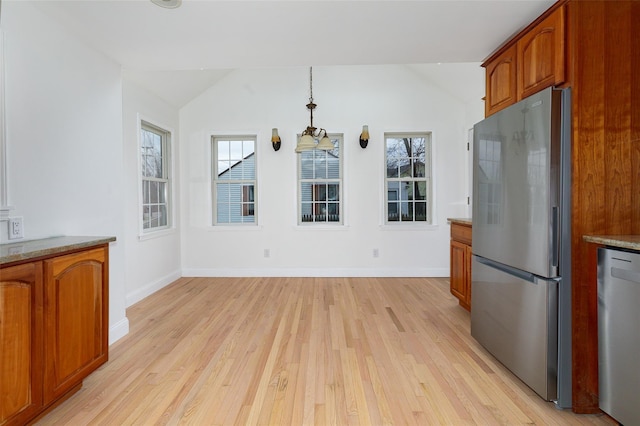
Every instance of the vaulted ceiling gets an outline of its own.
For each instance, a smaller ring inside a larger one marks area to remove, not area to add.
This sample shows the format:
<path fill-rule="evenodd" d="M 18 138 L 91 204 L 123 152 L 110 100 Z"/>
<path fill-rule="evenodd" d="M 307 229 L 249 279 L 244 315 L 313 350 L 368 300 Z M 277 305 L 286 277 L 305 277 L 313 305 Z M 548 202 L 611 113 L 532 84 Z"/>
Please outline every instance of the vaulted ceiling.
<path fill-rule="evenodd" d="M 555 2 L 550 0 L 373 0 L 320 0 L 249 1 L 241 0 L 183 0 L 181 8 L 165 9 L 152 4 L 150 0 L 1 0 L 29 2 L 90 45 L 122 65 L 126 75 L 135 80 L 162 88 L 165 98 L 180 107 L 193 95 L 185 93 L 206 88 L 232 69 L 238 68 L 345 65 L 400 64 L 414 65 L 419 70 L 424 64 L 481 62 L 505 40 L 525 26 Z"/>

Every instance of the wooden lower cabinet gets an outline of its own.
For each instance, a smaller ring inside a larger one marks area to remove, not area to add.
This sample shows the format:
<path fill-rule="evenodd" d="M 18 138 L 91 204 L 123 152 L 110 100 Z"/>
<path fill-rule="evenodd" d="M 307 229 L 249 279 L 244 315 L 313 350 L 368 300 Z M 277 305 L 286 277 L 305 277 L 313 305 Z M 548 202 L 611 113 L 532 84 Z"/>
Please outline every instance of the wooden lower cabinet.
<path fill-rule="evenodd" d="M 450 256 L 450 292 L 459 299 L 459 304 L 467 310 L 471 310 L 471 261 L 472 257 L 471 244 L 471 224 L 452 222 L 451 227 Z"/>
<path fill-rule="evenodd" d="M 43 315 L 42 266 L 40 262 L 36 262 L 0 269 L 0 424 L 24 424 L 30 419 L 36 416 L 43 406 L 43 375 L 42 360 L 43 340 L 42 327 Z"/>
<path fill-rule="evenodd" d="M 84 378 L 108 360 L 108 245 L 0 269 L 0 425 L 25 425 L 79 388 Z"/>
<path fill-rule="evenodd" d="M 107 360 L 108 336 L 107 287 L 102 284 L 107 281 L 106 250 L 101 248 L 45 260 L 45 275 L 45 404 L 61 396 L 77 385 L 90 373 Z"/>

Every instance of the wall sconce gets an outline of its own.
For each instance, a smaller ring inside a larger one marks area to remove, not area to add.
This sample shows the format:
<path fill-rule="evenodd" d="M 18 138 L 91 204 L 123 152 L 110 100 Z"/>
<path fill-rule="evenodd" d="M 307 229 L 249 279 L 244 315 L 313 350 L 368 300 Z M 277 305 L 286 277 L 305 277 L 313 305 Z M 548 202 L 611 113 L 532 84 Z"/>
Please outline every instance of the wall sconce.
<path fill-rule="evenodd" d="M 296 147 L 295 152 L 298 153 L 309 150 L 315 149 L 330 150 L 334 149 L 334 145 L 329 138 L 326 130 L 321 128 L 319 129 L 313 126 L 313 111 L 317 105 L 313 102 L 312 79 L 312 67 L 310 67 L 310 95 L 309 102 L 306 106 L 310 112 L 310 124 L 302 133 L 302 135 Z M 316 146 L 315 142 L 315 138 L 318 138 L 324 134 L 320 141 Z"/>
<path fill-rule="evenodd" d="M 272 130 L 272 134 L 271 141 L 274 151 L 278 151 L 280 149 L 281 145 L 281 139 L 278 134 L 278 130 L 277 128 L 273 128 Z"/>
<path fill-rule="evenodd" d="M 368 125 L 363 125 L 362 133 L 360 134 L 359 139 L 359 143 L 361 147 L 363 149 L 367 147 L 369 139 L 369 134 Z"/>

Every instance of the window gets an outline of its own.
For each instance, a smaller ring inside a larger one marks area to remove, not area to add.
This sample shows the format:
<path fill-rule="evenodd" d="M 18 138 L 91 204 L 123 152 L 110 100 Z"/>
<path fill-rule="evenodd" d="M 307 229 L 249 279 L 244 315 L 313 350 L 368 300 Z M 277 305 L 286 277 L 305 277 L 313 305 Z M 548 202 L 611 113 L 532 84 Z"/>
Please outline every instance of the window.
<path fill-rule="evenodd" d="M 342 135 L 329 135 L 335 149 L 326 151 L 315 149 L 301 152 L 298 157 L 298 175 L 299 207 L 298 224 L 304 224 L 320 223 L 327 224 L 342 224 L 341 208 L 342 192 L 342 166 L 341 157 Z"/>
<path fill-rule="evenodd" d="M 213 167 L 213 225 L 234 224 L 256 224 L 256 136 L 215 137 L 215 135 L 212 139 Z"/>
<path fill-rule="evenodd" d="M 386 196 L 386 223 L 398 223 L 402 222 L 413 223 L 431 223 L 431 194 L 432 190 L 431 167 L 431 136 L 429 132 L 424 134 L 385 134 L 386 164 L 385 192 Z"/>
<path fill-rule="evenodd" d="M 164 229 L 171 226 L 170 217 L 170 179 L 169 175 L 170 163 L 170 132 L 142 120 L 141 127 L 140 157 L 141 161 L 142 195 L 142 225 L 143 233 Z"/>

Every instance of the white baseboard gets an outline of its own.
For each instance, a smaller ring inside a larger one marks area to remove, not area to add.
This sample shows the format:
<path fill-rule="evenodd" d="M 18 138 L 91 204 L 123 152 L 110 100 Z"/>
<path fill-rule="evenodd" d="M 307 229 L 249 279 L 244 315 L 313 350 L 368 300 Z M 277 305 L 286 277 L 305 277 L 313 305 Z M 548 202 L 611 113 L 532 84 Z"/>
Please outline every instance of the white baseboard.
<path fill-rule="evenodd" d="M 124 318 L 109 328 L 109 345 L 114 343 L 129 333 L 129 322 L 127 317 Z"/>
<path fill-rule="evenodd" d="M 267 277 L 448 277 L 451 269 L 447 268 L 417 268 L 409 269 L 405 268 L 397 269 L 392 268 L 380 269 L 356 268 L 313 269 L 297 268 L 242 269 L 234 268 L 186 268 L 182 270 L 182 277 L 258 277 L 262 276 Z"/>
<path fill-rule="evenodd" d="M 164 287 L 173 282 L 181 277 L 181 271 L 177 270 L 154 282 L 147 285 L 142 288 L 127 294 L 125 302 L 127 308 L 159 290 Z"/>

